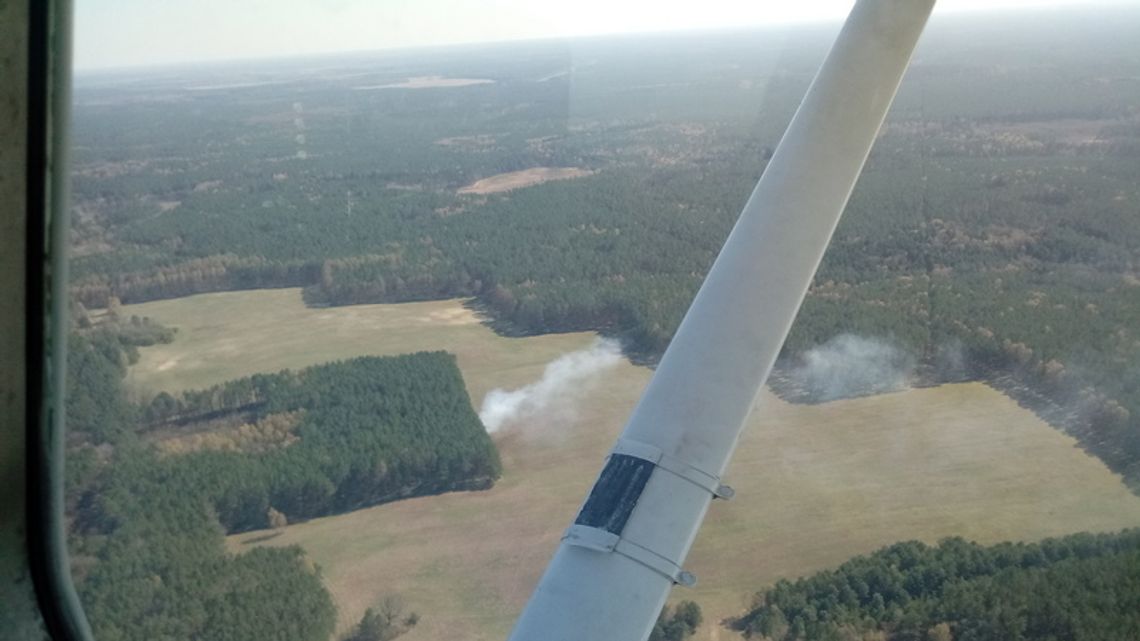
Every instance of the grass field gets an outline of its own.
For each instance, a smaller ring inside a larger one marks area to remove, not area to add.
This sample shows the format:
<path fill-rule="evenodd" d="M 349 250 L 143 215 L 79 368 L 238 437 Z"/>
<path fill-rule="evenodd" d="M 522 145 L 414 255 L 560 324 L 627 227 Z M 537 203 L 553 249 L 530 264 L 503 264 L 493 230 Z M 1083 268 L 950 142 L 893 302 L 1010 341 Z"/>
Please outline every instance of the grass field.
<path fill-rule="evenodd" d="M 715 504 L 686 565 L 701 581 L 695 589 L 676 589 L 673 597 L 697 600 L 709 621 L 697 638 L 726 639 L 736 636 L 714 622 L 743 611 L 754 591 L 779 578 L 804 575 L 901 539 L 933 540 L 957 534 L 983 542 L 1039 538 L 1084 530 L 1102 531 L 1140 525 L 1140 500 L 1097 460 L 1081 452 L 1072 441 L 984 384 L 960 384 L 811 406 L 791 405 L 765 394 L 725 480 L 738 490 L 735 501 Z M 352 624 L 368 606 L 386 594 L 399 593 L 423 618 L 407 641 L 503 639 L 601 465 L 602 458 L 649 377 L 650 371 L 625 362 L 599 376 L 581 395 L 578 414 L 521 425 L 496 437 L 504 460 L 504 478 L 490 491 L 419 498 L 293 525 L 276 537 L 251 532 L 228 539 L 233 551 L 245 550 L 260 538 L 265 545 L 301 544 L 320 566 L 338 604 L 342 629 Z M 457 302 L 305 310 L 295 289 L 209 295 L 126 307 L 127 313 L 147 315 L 180 328 L 174 344 L 146 349 L 132 374 L 134 384 L 153 390 L 200 386 L 236 376 L 361 354 L 385 354 L 433 348 L 455 351 L 475 403 L 492 387 L 516 387 L 539 378 L 545 362 L 593 341 L 588 333 L 512 339 L 495 336 Z"/>
<path fill-rule="evenodd" d="M 143 392 L 171 391 L 203 387 L 255 373 L 277 371 L 363 355 L 389 355 L 426 350 L 445 350 L 456 354 L 473 399 L 481 399 L 492 387 L 521 385 L 529 382 L 545 363 L 563 353 L 586 347 L 593 339 L 593 334 L 582 333 L 537 337 L 509 338 L 498 336 L 481 324 L 477 315 L 455 301 L 321 308 L 309 308 L 303 304 L 299 289 L 278 289 L 247 292 L 228 292 L 124 306 L 124 315 L 149 316 L 178 330 L 175 343 L 142 349 L 139 363 L 130 369 L 129 384 Z"/>

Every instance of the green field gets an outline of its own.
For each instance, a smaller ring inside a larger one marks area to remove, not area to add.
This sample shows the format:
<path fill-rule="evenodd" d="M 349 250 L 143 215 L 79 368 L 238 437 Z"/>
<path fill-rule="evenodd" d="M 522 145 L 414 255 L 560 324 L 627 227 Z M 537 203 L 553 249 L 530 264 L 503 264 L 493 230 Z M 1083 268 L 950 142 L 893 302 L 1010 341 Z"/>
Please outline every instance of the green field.
<path fill-rule="evenodd" d="M 901 539 L 934 540 L 953 533 L 984 542 L 1038 538 L 1084 530 L 1103 531 L 1140 525 L 1140 503 L 1103 464 L 1075 447 L 1075 442 L 983 384 L 961 384 L 812 406 L 791 405 L 765 394 L 725 480 L 738 490 L 735 501 L 715 504 L 686 566 L 701 580 L 695 589 L 678 589 L 674 596 L 700 602 L 708 622 L 698 639 L 735 637 L 714 622 L 743 611 L 754 591 L 779 578 L 804 575 Z M 264 545 L 302 545 L 322 568 L 345 628 L 382 595 L 399 593 L 423 618 L 407 640 L 504 638 L 651 372 L 623 361 L 582 390 L 577 413 L 507 432 L 497 437 L 505 468 L 502 480 L 490 491 L 419 498 L 293 525 Z M 135 388 L 152 390 L 197 387 L 234 377 L 362 354 L 390 354 L 432 348 L 455 352 L 476 406 L 488 389 L 519 386 L 540 377 L 544 363 L 593 341 L 588 333 L 513 339 L 496 336 L 456 301 L 315 309 L 304 308 L 297 289 L 207 295 L 124 307 L 127 314 L 145 315 L 180 328 L 175 343 L 145 349 L 130 378 Z M 249 533 L 229 538 L 235 552 L 265 538 L 267 533 Z"/>
<path fill-rule="evenodd" d="M 586 347 L 594 339 L 591 333 L 577 333 L 524 338 L 503 338 L 485 328 L 477 315 L 455 300 L 391 305 L 365 305 L 311 309 L 303 304 L 299 289 L 272 289 L 249 292 L 228 292 L 124 306 L 123 315 L 148 316 L 178 330 L 176 342 L 142 349 L 140 361 L 128 373 L 128 384 L 138 390 L 148 392 L 201 388 L 256 373 L 294 368 L 363 355 L 391 355 L 426 350 L 445 350 L 456 354 L 473 399 L 479 399 L 493 387 L 525 385 L 544 364 L 563 353 Z"/>

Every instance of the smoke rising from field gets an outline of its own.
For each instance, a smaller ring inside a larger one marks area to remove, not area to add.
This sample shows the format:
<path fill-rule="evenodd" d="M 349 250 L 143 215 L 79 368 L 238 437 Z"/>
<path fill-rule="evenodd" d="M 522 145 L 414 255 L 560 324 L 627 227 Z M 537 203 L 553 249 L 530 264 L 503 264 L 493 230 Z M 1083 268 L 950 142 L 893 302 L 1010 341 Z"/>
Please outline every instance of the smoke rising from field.
<path fill-rule="evenodd" d="M 589 348 L 566 354 L 549 363 L 538 381 L 514 390 L 496 389 L 488 393 L 484 399 L 479 414 L 481 420 L 489 433 L 495 433 L 507 426 L 525 420 L 532 421 L 542 427 L 553 421 L 562 422 L 573 416 L 575 403 L 588 388 L 588 383 L 600 373 L 617 365 L 622 359 L 619 342 L 609 339 L 599 339 Z"/>
<path fill-rule="evenodd" d="M 883 340 L 844 334 L 831 339 L 826 343 L 805 353 L 800 367 L 795 370 L 793 377 L 802 383 L 810 396 L 819 402 L 904 389 L 909 386 L 916 364 L 912 356 L 895 346 Z"/>
<path fill-rule="evenodd" d="M 971 374 L 965 346 L 960 339 L 953 338 L 938 346 L 934 360 L 934 370 L 939 381 L 950 382 L 967 380 Z"/>

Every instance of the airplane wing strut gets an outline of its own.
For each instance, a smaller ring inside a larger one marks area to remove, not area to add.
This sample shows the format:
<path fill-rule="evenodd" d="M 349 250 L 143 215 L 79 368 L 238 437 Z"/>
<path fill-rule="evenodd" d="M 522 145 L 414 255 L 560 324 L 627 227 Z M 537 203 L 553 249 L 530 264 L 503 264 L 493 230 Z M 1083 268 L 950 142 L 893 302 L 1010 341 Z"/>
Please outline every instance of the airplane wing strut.
<path fill-rule="evenodd" d="M 713 498 L 729 498 L 732 492 L 720 482 L 744 424 L 780 350 L 896 92 L 935 0 L 858 0 L 673 339 L 577 517 L 568 530 L 510 637 L 511 641 L 645 641 L 674 584 L 692 584 L 695 578 L 681 567 Z"/>

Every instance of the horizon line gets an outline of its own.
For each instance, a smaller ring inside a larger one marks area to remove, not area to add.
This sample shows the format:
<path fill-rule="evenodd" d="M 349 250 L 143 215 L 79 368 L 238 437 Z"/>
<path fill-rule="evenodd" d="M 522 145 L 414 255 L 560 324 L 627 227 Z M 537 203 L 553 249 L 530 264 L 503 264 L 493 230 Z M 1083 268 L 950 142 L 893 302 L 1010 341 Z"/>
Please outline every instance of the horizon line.
<path fill-rule="evenodd" d="M 137 72 L 158 72 L 243 64 L 258 64 L 282 61 L 358 56 L 407 52 L 455 49 L 517 44 L 567 43 L 595 39 L 656 36 L 714 34 L 719 33 L 759 31 L 770 29 L 800 28 L 840 26 L 846 17 L 827 16 L 818 18 L 759 23 L 736 26 L 712 26 L 689 28 L 648 29 L 641 31 L 604 31 L 566 35 L 540 35 L 482 40 L 461 40 L 443 43 L 407 44 L 386 47 L 346 49 L 292 53 L 288 52 L 230 57 L 213 57 L 160 62 L 93 66 L 81 66 L 72 61 L 72 74 L 119 74 Z M 1098 0 L 1088 3 L 1077 0 L 1062 0 L 1061 3 L 1034 7 L 1016 6 L 969 7 L 962 9 L 949 8 L 939 11 L 936 3 L 935 16 L 962 18 L 990 14 L 1020 14 L 1032 10 L 1053 12 L 1076 11 L 1091 13 L 1098 9 L 1129 10 L 1140 12 L 1140 4 L 1131 4 L 1110 0 Z"/>

